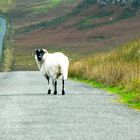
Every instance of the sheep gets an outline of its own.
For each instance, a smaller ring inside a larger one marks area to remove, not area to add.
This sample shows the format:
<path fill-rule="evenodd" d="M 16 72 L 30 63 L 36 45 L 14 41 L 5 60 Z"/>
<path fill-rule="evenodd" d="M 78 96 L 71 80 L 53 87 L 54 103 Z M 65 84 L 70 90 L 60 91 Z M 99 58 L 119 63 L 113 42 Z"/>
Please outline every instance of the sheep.
<path fill-rule="evenodd" d="M 67 56 L 66 56 L 62 53 L 58 52 L 52 53 L 47 53 L 49 52 L 45 49 L 36 49 L 35 52 L 35 59 L 38 67 L 40 71 L 45 77 L 48 81 L 49 88 L 48 90 L 48 94 L 51 94 L 50 80 L 51 78 L 54 89 L 54 95 L 58 94 L 57 93 L 57 80 L 61 75 L 62 77 L 62 95 L 66 94 L 65 93 L 65 89 L 64 84 L 65 86 L 65 80 L 67 79 L 68 73 L 69 61 Z"/>

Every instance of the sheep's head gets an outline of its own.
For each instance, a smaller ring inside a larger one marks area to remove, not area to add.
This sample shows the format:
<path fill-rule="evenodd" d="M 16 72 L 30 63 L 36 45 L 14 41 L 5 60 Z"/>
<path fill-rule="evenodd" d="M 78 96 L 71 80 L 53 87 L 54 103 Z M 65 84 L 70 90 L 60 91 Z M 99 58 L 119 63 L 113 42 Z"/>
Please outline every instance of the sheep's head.
<path fill-rule="evenodd" d="M 45 55 L 44 54 L 48 53 L 47 50 L 43 49 L 37 49 L 36 48 L 35 53 L 37 57 L 38 61 L 44 61 L 45 57 L 44 58 Z"/>

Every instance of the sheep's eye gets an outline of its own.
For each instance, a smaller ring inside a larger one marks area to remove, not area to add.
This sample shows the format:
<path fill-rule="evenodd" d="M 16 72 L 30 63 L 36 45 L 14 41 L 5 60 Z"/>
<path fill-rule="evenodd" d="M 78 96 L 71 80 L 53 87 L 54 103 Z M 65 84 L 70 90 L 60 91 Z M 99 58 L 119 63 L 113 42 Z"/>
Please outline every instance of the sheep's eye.
<path fill-rule="evenodd" d="M 44 51 L 41 50 L 40 53 L 43 54 L 44 54 Z"/>

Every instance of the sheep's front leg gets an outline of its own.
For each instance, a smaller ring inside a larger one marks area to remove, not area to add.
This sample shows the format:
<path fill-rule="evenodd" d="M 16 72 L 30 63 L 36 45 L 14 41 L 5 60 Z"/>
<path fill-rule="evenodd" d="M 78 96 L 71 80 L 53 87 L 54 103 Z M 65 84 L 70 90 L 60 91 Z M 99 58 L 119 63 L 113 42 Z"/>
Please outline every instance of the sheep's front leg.
<path fill-rule="evenodd" d="M 45 75 L 45 76 L 48 81 L 49 89 L 48 90 L 48 94 L 51 94 L 50 84 L 50 80 L 49 76 Z"/>
<path fill-rule="evenodd" d="M 54 80 L 51 82 L 53 83 L 54 91 L 54 95 L 58 94 L 57 93 L 57 82 L 58 81 Z"/>

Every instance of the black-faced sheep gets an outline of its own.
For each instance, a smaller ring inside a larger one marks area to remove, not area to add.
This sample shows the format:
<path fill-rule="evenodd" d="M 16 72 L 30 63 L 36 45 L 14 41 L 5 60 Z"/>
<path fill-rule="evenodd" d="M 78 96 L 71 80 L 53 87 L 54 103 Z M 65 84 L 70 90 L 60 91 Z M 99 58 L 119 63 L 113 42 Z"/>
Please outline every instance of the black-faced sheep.
<path fill-rule="evenodd" d="M 65 86 L 65 80 L 67 79 L 68 73 L 69 61 L 67 56 L 66 56 L 62 53 L 58 52 L 54 53 L 48 53 L 48 51 L 44 49 L 36 49 L 35 52 L 35 59 L 39 69 L 44 76 L 45 76 L 48 81 L 49 88 L 48 90 L 48 94 L 51 94 L 50 80 L 51 78 L 54 89 L 54 94 L 57 94 L 57 80 L 61 75 L 62 77 L 62 95 L 66 94 L 65 93 L 65 89 L 64 84 Z"/>

